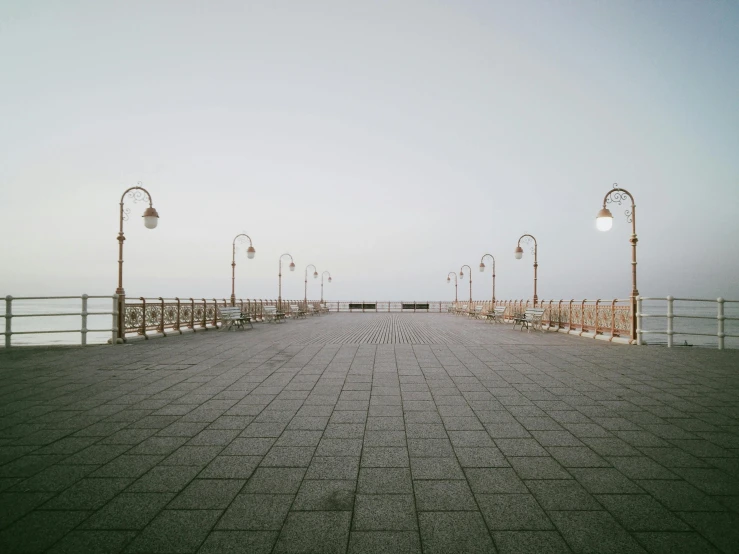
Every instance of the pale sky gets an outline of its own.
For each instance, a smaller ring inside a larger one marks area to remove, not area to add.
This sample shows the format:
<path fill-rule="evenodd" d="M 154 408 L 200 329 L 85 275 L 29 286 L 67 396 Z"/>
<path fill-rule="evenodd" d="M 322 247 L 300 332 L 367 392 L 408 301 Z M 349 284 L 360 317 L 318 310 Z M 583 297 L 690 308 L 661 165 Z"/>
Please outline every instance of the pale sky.
<path fill-rule="evenodd" d="M 157 229 L 146 230 L 140 217 L 146 205 L 127 202 L 133 216 L 125 223 L 124 284 L 128 296 L 228 298 L 231 290 L 231 244 L 237 233 L 249 233 L 258 254 L 248 261 L 243 246 L 237 253 L 236 296 L 242 298 L 277 298 L 278 256 L 291 253 L 298 269 L 283 276 L 283 298 L 302 298 L 307 263 L 334 276 L 324 295 L 329 300 L 449 300 L 455 295 L 445 276 L 465 264 L 472 266 L 474 299 L 490 298 L 491 275 L 477 271 L 483 253 L 495 255 L 498 299 L 532 297 L 533 257 L 527 248 L 522 260 L 514 260 L 515 243 L 524 232 L 537 236 L 540 299 L 627 298 L 631 290 L 629 224 L 618 210 L 610 233 L 595 230 L 595 216 L 614 181 L 634 194 L 637 206 L 639 291 L 646 296 L 739 297 L 739 2 L 711 0 L 527 1 L 454 0 L 330 1 L 3 1 L 0 10 L 0 295 L 113 294 L 117 284 L 118 202 L 123 191 L 141 181 L 161 216 Z M 320 297 L 320 281 L 310 280 L 308 298 Z M 466 277 L 458 283 L 460 299 L 469 296 Z"/>

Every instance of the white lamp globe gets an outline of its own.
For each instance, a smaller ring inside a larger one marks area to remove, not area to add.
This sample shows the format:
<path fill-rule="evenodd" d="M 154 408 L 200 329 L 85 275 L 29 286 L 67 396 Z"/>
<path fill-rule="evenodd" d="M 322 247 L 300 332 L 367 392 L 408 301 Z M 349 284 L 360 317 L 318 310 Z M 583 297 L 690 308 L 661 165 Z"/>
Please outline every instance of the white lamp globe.
<path fill-rule="evenodd" d="M 143 216 L 145 227 L 149 229 L 153 229 L 157 227 L 159 216 L 157 212 L 153 207 L 150 207 L 145 210 Z"/>
<path fill-rule="evenodd" d="M 255 256 L 255 250 L 252 245 L 247 250 L 247 258 L 249 259 L 253 259 Z"/>
<path fill-rule="evenodd" d="M 611 213 L 607 208 L 602 208 L 598 213 L 596 219 L 596 226 L 598 230 L 603 231 L 607 231 L 611 229 L 613 224 L 613 217 Z"/>
<path fill-rule="evenodd" d="M 517 246 L 514 252 L 515 258 L 517 259 L 521 259 L 523 254 L 523 249 L 519 246 Z"/>

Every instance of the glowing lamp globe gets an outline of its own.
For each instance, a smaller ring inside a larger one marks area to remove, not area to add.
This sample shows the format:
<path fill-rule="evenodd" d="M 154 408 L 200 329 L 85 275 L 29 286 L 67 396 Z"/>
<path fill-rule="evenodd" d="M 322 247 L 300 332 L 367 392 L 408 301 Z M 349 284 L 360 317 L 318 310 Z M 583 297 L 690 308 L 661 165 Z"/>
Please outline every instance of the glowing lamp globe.
<path fill-rule="evenodd" d="M 596 226 L 598 230 L 603 231 L 609 231 L 612 227 L 613 221 L 613 217 L 611 213 L 607 208 L 602 208 L 598 213 L 596 219 Z"/>

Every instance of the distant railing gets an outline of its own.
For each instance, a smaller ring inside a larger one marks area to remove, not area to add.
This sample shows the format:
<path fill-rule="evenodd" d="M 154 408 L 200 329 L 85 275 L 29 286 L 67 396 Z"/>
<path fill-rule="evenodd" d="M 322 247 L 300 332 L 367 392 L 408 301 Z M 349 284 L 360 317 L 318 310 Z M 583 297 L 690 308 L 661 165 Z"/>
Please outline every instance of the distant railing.
<path fill-rule="evenodd" d="M 110 332 L 113 345 L 117 333 L 118 295 L 106 296 L 91 296 L 84 294 L 79 296 L 14 297 L 9 295 L 5 297 L 5 319 L 4 344 L 6 348 L 10 348 L 12 344 L 12 336 L 17 335 L 27 335 L 73 333 L 80 333 L 80 344 L 84 346 L 87 342 L 87 334 L 91 332 Z M 80 316 L 80 328 L 74 329 L 44 329 L 13 331 L 13 320 L 19 318 L 44 318 Z M 22 305 L 20 313 L 13 313 L 13 301 L 48 301 L 58 300 L 68 301 L 81 300 L 80 311 L 69 312 L 65 307 L 65 311 L 51 311 L 51 305 L 43 312 L 22 312 Z M 112 315 L 112 327 L 99 329 L 88 328 L 88 316 Z M 99 300 L 108 299 L 112 301 L 112 311 L 88 311 L 88 300 Z"/>
<path fill-rule="evenodd" d="M 725 308 L 727 304 L 739 308 L 739 300 L 726 300 L 720 297 L 716 299 L 675 298 L 671 296 L 665 297 L 638 297 L 637 302 L 637 345 L 645 343 L 643 336 L 648 334 L 659 335 L 666 335 L 668 348 L 674 345 L 674 336 L 678 335 L 691 336 L 705 336 L 716 337 L 718 349 L 725 349 L 725 338 L 739 338 L 739 334 L 726 333 L 725 328 L 726 322 L 739 322 L 739 317 L 729 317 L 725 315 Z M 644 328 L 645 318 L 666 318 L 666 330 L 648 330 Z M 661 314 L 645 312 L 644 301 L 657 301 L 666 302 L 666 311 Z M 675 330 L 675 319 L 680 320 L 689 320 L 695 323 L 692 329 Z M 693 309 L 694 313 L 675 313 L 675 302 L 685 302 Z M 705 304 L 714 304 L 715 315 L 709 315 L 708 310 L 699 308 L 705 308 Z M 709 330 L 712 322 L 715 326 L 713 330 Z"/>
<path fill-rule="evenodd" d="M 416 312 L 431 313 L 446 313 L 449 307 L 453 306 L 455 302 L 443 301 L 399 301 L 355 300 L 353 301 L 328 301 L 324 302 L 325 307 L 330 311 L 335 312 L 371 312 L 375 313 L 386 312 L 393 312 L 397 313 L 401 312 L 410 313 Z"/>

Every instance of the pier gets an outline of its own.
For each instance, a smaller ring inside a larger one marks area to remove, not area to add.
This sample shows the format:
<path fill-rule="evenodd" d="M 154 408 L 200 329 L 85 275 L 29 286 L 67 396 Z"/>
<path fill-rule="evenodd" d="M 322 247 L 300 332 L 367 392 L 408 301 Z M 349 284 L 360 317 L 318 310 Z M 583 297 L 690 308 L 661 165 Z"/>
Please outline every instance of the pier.
<path fill-rule="evenodd" d="M 276 325 L 258 324 L 249 331 L 211 330 L 115 346 L 0 349 L 0 549 L 4 552 L 322 552 L 734 552 L 739 541 L 739 352 L 735 350 L 636 348 L 561 334 L 522 331 L 469 318 L 419 313 L 334 313 Z"/>

